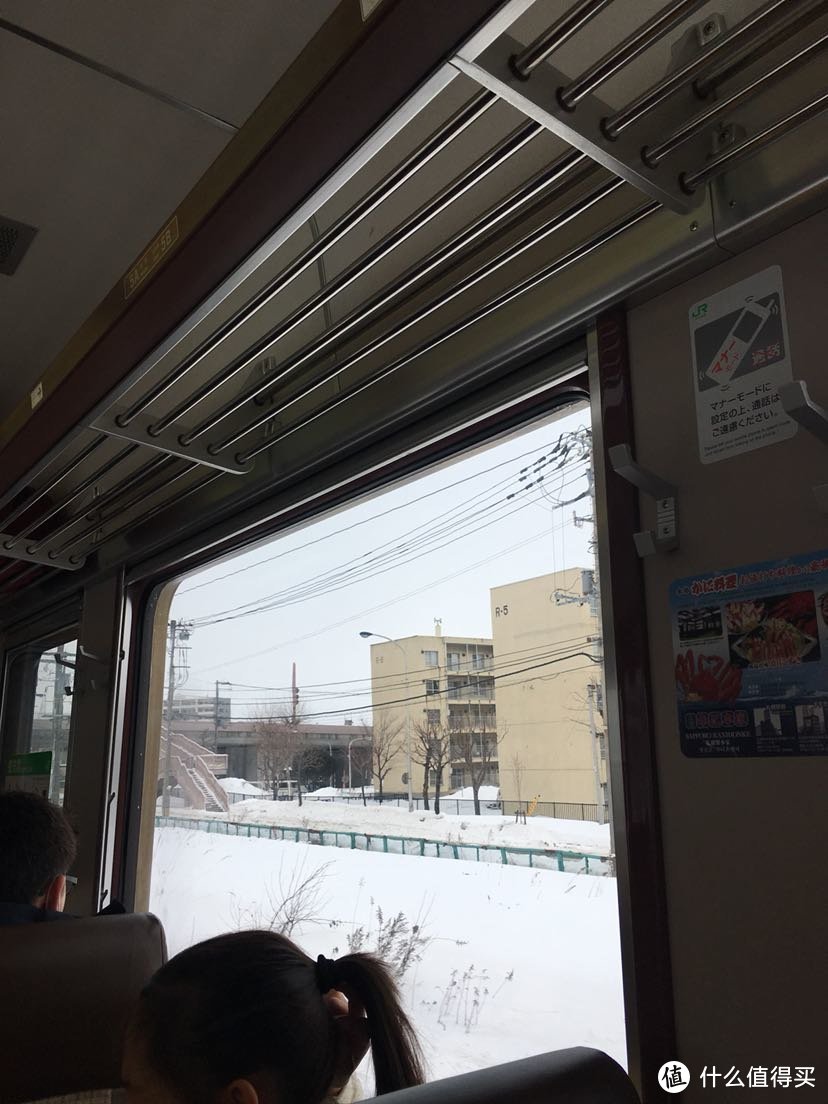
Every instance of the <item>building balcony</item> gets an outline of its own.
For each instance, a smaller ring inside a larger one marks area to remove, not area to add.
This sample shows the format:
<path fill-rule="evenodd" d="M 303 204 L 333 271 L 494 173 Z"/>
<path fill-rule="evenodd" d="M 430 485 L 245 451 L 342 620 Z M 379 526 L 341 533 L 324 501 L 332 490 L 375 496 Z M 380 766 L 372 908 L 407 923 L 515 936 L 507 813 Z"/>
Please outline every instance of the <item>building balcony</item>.
<path fill-rule="evenodd" d="M 467 684 L 453 685 L 449 685 L 447 696 L 450 701 L 456 701 L 460 700 L 467 701 L 493 701 L 495 696 L 494 686 L 482 686 L 472 683 Z"/>
<path fill-rule="evenodd" d="M 482 674 L 493 669 L 494 665 L 494 656 L 489 656 L 466 657 L 458 660 L 447 657 L 446 672 L 449 677 L 453 675 L 469 675 Z"/>

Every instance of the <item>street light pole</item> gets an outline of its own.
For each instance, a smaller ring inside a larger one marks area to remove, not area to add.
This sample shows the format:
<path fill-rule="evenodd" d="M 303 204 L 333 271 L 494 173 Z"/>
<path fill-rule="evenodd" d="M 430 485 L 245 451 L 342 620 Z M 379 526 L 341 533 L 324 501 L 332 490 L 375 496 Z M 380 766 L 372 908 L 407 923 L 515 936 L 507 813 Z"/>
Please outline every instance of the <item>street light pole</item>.
<path fill-rule="evenodd" d="M 399 650 L 403 658 L 405 689 L 405 701 L 407 764 L 407 785 L 408 811 L 413 812 L 414 808 L 412 782 L 412 761 L 409 686 L 409 678 L 407 658 L 405 651 L 399 643 L 391 638 L 382 634 L 362 630 L 359 634 L 361 638 L 366 639 L 373 637 L 384 640 L 393 645 Z"/>
<path fill-rule="evenodd" d="M 352 789 L 352 771 L 351 748 L 354 743 L 363 742 L 368 738 L 364 736 L 358 736 L 351 739 L 348 743 L 347 751 L 348 765 L 348 782 L 349 796 Z M 363 772 L 363 779 L 364 777 L 364 770 Z"/>

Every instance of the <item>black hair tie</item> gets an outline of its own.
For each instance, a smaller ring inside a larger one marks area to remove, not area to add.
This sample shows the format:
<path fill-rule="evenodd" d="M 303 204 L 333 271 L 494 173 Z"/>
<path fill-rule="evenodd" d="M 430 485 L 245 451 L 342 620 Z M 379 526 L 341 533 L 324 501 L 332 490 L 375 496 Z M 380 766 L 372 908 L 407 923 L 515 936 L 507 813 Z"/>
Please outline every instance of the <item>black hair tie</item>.
<path fill-rule="evenodd" d="M 323 995 L 332 990 L 337 988 L 337 971 L 336 962 L 321 954 L 317 957 L 315 968 L 317 984 L 320 992 Z"/>

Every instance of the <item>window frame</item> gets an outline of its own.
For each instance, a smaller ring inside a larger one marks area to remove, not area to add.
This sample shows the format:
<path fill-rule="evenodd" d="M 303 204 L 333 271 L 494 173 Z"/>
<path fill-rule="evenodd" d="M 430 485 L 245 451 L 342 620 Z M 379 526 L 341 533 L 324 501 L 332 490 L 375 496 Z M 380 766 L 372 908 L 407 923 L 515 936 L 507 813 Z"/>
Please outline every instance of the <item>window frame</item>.
<path fill-rule="evenodd" d="M 24 640 L 14 633 L 7 638 L 3 656 L 2 704 L 0 708 L 0 783 L 5 778 L 9 756 L 23 752 L 23 730 L 33 722 L 39 666 L 43 654 L 66 643 L 78 640 L 80 626 L 78 621 L 49 629 L 45 635 L 37 634 Z M 74 736 L 70 719 L 68 755 L 71 755 L 71 747 Z M 67 777 L 70 765 L 67 760 Z M 74 717 L 74 707 L 69 716 Z"/>
<path fill-rule="evenodd" d="M 421 443 L 372 469 L 358 453 L 356 476 L 303 495 L 301 482 L 291 493 L 292 503 L 262 519 L 263 509 L 245 510 L 235 524 L 220 522 L 179 546 L 146 559 L 132 570 L 128 594 L 142 615 L 134 625 L 130 656 L 137 639 L 144 659 L 125 733 L 123 769 L 131 775 L 131 788 L 119 816 L 116 880 L 129 904 L 135 899 L 140 816 L 141 781 L 133 767 L 144 749 L 146 723 L 139 710 L 149 693 L 146 664 L 152 656 L 152 608 L 170 602 L 178 582 L 192 571 L 249 548 L 254 540 L 265 540 L 391 485 L 398 484 L 450 458 L 490 444 L 578 400 L 591 401 L 599 525 L 599 561 L 603 590 L 616 593 L 621 583 L 611 561 L 626 563 L 631 580 L 622 593 L 624 605 L 644 602 L 642 567 L 631 553 L 638 504 L 620 480 L 606 480 L 608 447 L 632 439 L 631 397 L 623 310 L 603 314 L 589 335 L 589 374 L 564 376 L 553 386 L 528 394 L 497 410 L 496 403 L 469 423 L 441 437 L 429 439 L 426 417 L 415 425 Z M 627 1047 L 631 1077 L 640 1086 L 657 1057 L 676 1050 L 664 883 L 653 884 L 653 876 L 663 864 L 649 699 L 649 659 L 645 640 L 637 639 L 619 658 L 613 634 L 619 619 L 608 602 L 603 608 L 607 661 L 608 730 L 614 727 L 609 766 L 613 782 L 609 805 L 615 798 L 619 902 Z M 637 799 L 635 818 L 644 817 L 648 830 L 644 837 L 629 824 L 631 806 L 624 791 L 630 777 Z M 639 689 L 620 700 L 619 685 L 627 686 L 633 668 Z M 470 405 L 478 405 L 497 388 L 487 384 Z M 650 960 L 654 950 L 657 967 L 651 971 Z M 635 715 L 643 699 L 643 717 Z"/>
<path fill-rule="evenodd" d="M 192 572 L 227 559 L 393 486 L 402 486 L 442 464 L 526 431 L 531 425 L 589 401 L 585 343 L 581 337 L 498 375 L 496 382 L 480 385 L 451 403 L 437 403 L 404 431 L 398 431 L 388 448 L 375 444 L 304 478 L 252 505 L 244 501 L 236 514 L 206 523 L 196 536 L 171 541 L 163 550 L 136 560 L 125 575 L 125 604 L 131 615 L 125 649 L 129 657 L 128 677 L 119 706 L 123 722 L 117 831 L 107 876 L 111 881 L 113 895 L 132 908 L 148 901 L 146 878 L 151 857 L 153 824 L 142 814 L 152 797 L 142 765 L 157 749 L 161 729 L 149 721 L 156 698 L 160 703 L 164 676 L 164 642 L 155 631 L 156 619 L 167 620 L 177 586 Z"/>

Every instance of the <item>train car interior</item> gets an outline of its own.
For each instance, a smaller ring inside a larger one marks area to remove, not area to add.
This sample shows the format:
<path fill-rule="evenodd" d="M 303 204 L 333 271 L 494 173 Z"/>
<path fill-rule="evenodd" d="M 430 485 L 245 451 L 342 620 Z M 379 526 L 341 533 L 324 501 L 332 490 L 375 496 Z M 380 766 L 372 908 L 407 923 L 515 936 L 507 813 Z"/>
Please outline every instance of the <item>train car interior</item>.
<path fill-rule="evenodd" d="M 156 0 L 0 1 L 0 652 L 0 789 L 35 789 L 68 813 L 79 840 L 68 924 L 1 930 L 0 1102 L 118 1088 L 112 1042 L 140 985 L 169 954 L 226 931 L 265 926 L 324 956 L 370 949 L 388 958 L 424 1046 L 430 1082 L 399 1093 L 400 1104 L 521 1102 L 738 1101 L 753 1091 L 828 1100 L 823 995 L 828 987 L 825 789 L 828 784 L 828 394 L 820 320 L 828 291 L 828 5 L 822 0 Z M 16 1015 L 56 969 L 72 1026 L 62 1037 L 58 1012 Z M 136 952 L 119 967 L 118 931 Z M 132 917 L 96 917 L 114 903 Z"/>

